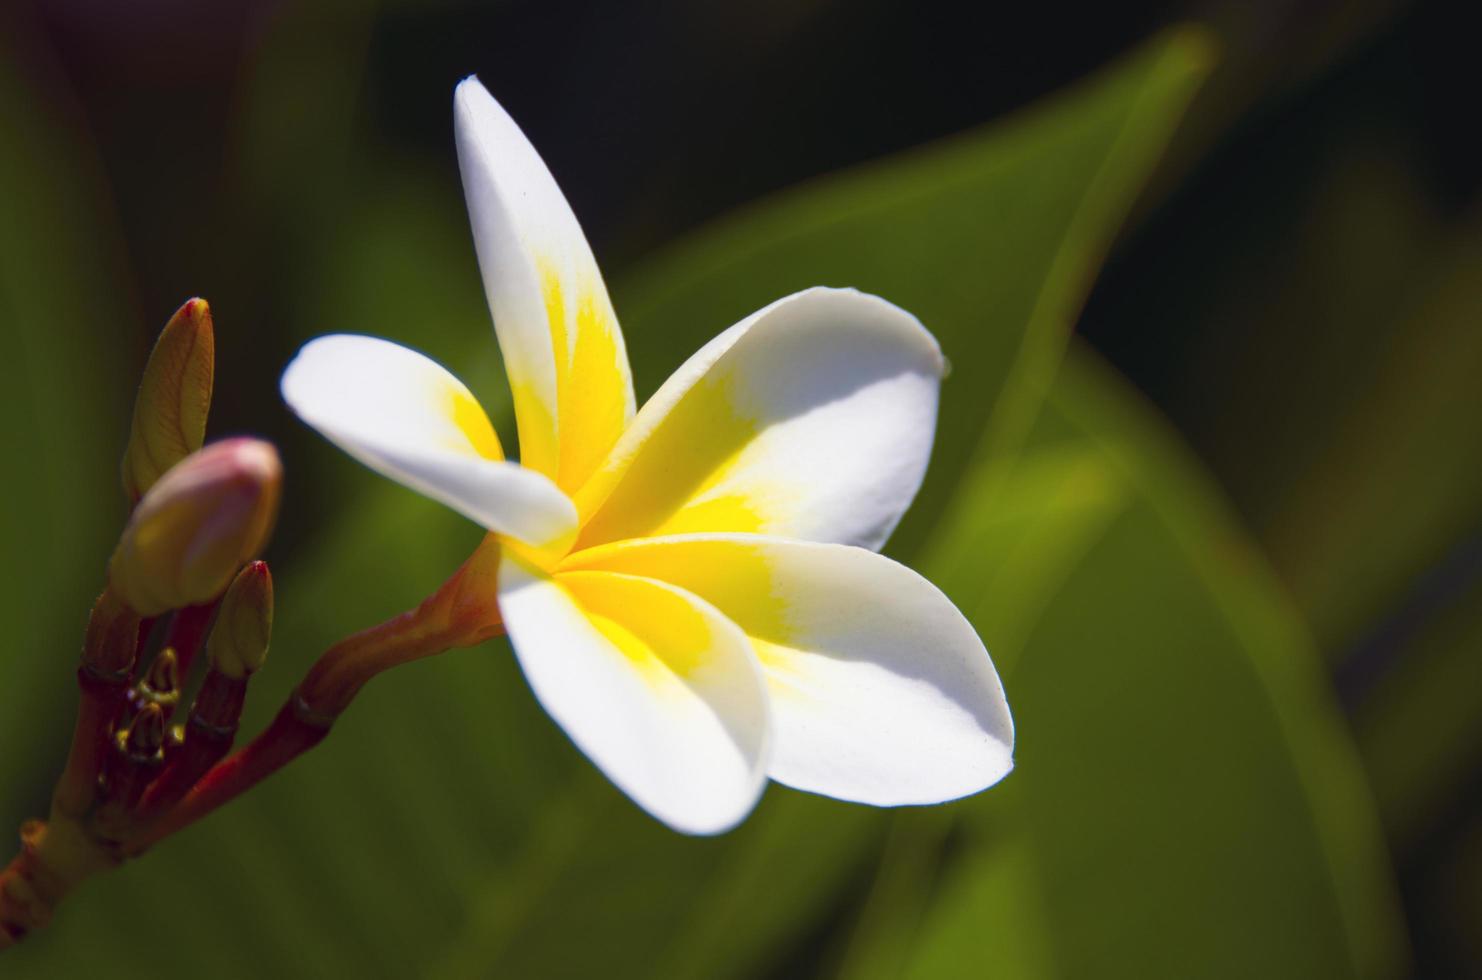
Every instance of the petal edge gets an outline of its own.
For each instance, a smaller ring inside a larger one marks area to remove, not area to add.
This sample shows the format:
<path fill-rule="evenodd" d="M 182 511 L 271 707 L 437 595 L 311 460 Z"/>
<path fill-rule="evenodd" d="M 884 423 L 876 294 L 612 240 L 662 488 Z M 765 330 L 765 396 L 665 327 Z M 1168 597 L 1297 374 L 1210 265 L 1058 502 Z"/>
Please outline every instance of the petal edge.
<path fill-rule="evenodd" d="M 878 548 L 883 544 L 920 486 L 932 445 L 943 359 L 937 343 L 915 317 L 884 300 L 854 290 L 816 287 L 779 300 L 719 335 L 682 366 L 644 406 L 608 458 L 575 497 L 584 521 L 581 548 L 626 538 L 698 532 L 744 532 Z"/>
<path fill-rule="evenodd" d="M 586 572 L 552 578 L 507 555 L 500 572 L 500 606 L 516 655 L 537 699 L 583 753 L 623 792 L 662 822 L 687 834 L 716 834 L 732 828 L 750 812 L 763 790 L 770 743 L 770 716 L 759 668 L 742 632 L 708 604 L 671 585 L 633 576 Z"/>
<path fill-rule="evenodd" d="M 364 465 L 449 507 L 487 528 L 537 546 L 570 539 L 577 516 L 572 502 L 544 476 L 503 460 L 497 437 L 485 413 L 465 386 L 436 362 L 409 348 L 376 338 L 344 334 L 321 337 L 306 344 L 282 374 L 281 392 L 291 409 L 304 421 Z"/>
<path fill-rule="evenodd" d="M 1013 723 L 996 670 L 976 632 L 945 595 L 913 570 L 865 549 L 746 535 L 691 535 L 621 542 L 568 556 L 561 569 L 595 569 L 650 577 L 672 583 L 711 602 L 750 637 L 767 674 L 776 731 L 770 777 L 795 788 L 874 805 L 932 804 L 982 791 L 1012 770 Z"/>
<path fill-rule="evenodd" d="M 457 152 L 481 274 L 514 399 L 522 464 L 550 476 L 567 493 L 580 486 L 616 441 L 634 413 L 634 395 L 624 341 L 598 266 L 577 220 L 549 169 L 516 123 L 474 76 L 459 83 L 454 97 Z"/>

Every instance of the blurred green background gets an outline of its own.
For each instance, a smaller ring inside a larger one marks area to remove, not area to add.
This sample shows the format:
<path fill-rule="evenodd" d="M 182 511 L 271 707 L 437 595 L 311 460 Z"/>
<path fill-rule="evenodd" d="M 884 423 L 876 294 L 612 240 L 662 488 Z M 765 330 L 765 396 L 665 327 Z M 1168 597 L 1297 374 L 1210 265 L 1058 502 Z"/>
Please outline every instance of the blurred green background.
<path fill-rule="evenodd" d="M 683 3 L 16 0 L 0 9 L 0 334 L 5 344 L 0 674 L 0 827 L 42 812 L 72 724 L 72 668 L 87 610 L 124 512 L 115 472 L 136 381 L 154 334 L 181 300 L 206 295 L 217 314 L 219 373 L 211 433 L 259 432 L 280 443 L 289 473 L 283 518 L 272 550 L 281 616 L 271 658 L 248 703 L 248 728 L 263 724 L 324 644 L 417 602 L 479 539 L 467 521 L 369 474 L 290 419 L 276 395 L 276 374 L 303 341 L 328 330 L 373 333 L 421 348 L 467 379 L 513 443 L 507 399 L 474 262 L 451 143 L 451 86 L 476 71 L 523 125 L 560 180 L 605 266 L 644 397 L 697 345 L 757 306 L 806 284 L 858 285 L 912 309 L 939 337 L 953 364 L 928 484 L 888 550 L 941 584 L 974 621 L 1003 673 L 1018 727 L 1018 770 L 998 788 L 960 804 L 888 813 L 773 788 L 741 830 L 705 841 L 668 833 L 604 782 L 535 705 L 502 641 L 398 670 L 370 687 L 323 746 L 239 803 L 69 899 L 52 927 L 0 958 L 0 976 L 131 977 L 1389 977 L 1482 975 L 1482 251 L 1473 46 L 1449 5 L 1366 2 L 962 6 L 900 0 Z"/>

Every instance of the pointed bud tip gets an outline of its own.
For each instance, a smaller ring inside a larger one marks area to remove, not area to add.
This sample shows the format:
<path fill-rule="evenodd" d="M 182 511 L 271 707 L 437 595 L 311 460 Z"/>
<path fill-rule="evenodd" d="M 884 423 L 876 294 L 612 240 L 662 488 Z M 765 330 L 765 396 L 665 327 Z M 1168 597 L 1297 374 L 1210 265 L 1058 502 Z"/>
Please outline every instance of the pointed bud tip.
<path fill-rule="evenodd" d="M 248 563 L 238 574 L 238 579 L 243 580 L 243 589 L 250 588 L 265 601 L 268 620 L 271 621 L 273 598 L 273 580 L 268 562 L 260 558 Z"/>
<path fill-rule="evenodd" d="M 228 677 L 239 679 L 256 672 L 263 666 L 270 642 L 274 608 L 273 582 L 268 565 L 263 561 L 254 561 L 242 569 L 226 592 L 208 642 L 208 650 L 213 666 Z"/>
<path fill-rule="evenodd" d="M 242 437 L 214 443 L 188 456 L 157 482 L 138 504 L 109 565 L 112 585 L 133 609 L 145 616 L 209 601 L 221 594 L 243 563 L 253 557 L 266 542 L 277 513 L 283 470 L 275 447 L 261 440 Z"/>
<path fill-rule="evenodd" d="M 214 379 L 214 329 L 210 307 L 203 298 L 191 298 L 176 311 L 162 331 L 146 363 L 134 409 L 129 442 L 121 466 L 124 491 L 131 501 L 136 501 L 175 464 L 203 444 Z"/>
<path fill-rule="evenodd" d="M 198 353 L 214 359 L 214 319 L 209 303 L 202 297 L 193 297 L 185 302 L 171 317 L 161 332 L 151 356 L 151 362 L 159 356 L 177 359 L 176 367 L 182 367 L 187 355 L 194 353 L 192 345 L 205 345 L 207 349 Z"/>
<path fill-rule="evenodd" d="M 179 694 L 179 674 L 178 659 L 174 648 L 166 647 L 154 659 L 144 680 L 144 684 L 150 694 L 157 697 L 166 697 Z"/>
<path fill-rule="evenodd" d="M 187 320 L 197 327 L 204 326 L 208 328 L 212 326 L 211 310 L 207 301 L 200 297 L 193 297 L 186 301 L 175 315 L 175 317 Z"/>

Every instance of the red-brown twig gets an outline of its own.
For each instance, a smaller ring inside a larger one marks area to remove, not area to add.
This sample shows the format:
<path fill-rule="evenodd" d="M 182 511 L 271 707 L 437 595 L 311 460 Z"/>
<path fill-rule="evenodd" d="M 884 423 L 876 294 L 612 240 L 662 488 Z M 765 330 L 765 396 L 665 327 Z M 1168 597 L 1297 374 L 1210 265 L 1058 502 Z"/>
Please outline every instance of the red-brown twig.
<path fill-rule="evenodd" d="M 233 678 L 213 668 L 206 675 L 186 723 L 183 743 L 175 750 L 158 779 L 150 785 L 138 808 L 138 819 L 146 823 L 177 803 L 230 749 L 235 737 L 247 687 L 247 677 Z"/>
<path fill-rule="evenodd" d="M 176 611 L 171 618 L 164 645 L 175 651 L 179 674 L 182 679 L 188 678 L 191 666 L 203 643 L 212 617 L 219 603 L 219 599 L 202 605 L 188 606 Z"/>
<path fill-rule="evenodd" d="M 241 750 L 213 766 L 175 806 L 148 824 L 124 845 L 125 853 L 136 854 L 226 804 L 322 741 L 336 718 L 370 679 L 390 668 L 455 648 L 475 645 L 503 632 L 495 597 L 499 547 L 492 535 L 435 594 L 411 611 L 349 637 L 330 647 L 316 662 L 268 727 Z"/>
<path fill-rule="evenodd" d="M 129 682 L 132 673 L 139 630 L 139 617 L 109 589 L 104 590 L 93 608 L 85 638 L 82 662 L 77 674 L 80 693 L 79 711 L 67 762 L 54 792 L 53 807 L 60 813 L 75 817 L 86 811 L 95 798 L 98 780 L 114 725 L 125 704 Z"/>

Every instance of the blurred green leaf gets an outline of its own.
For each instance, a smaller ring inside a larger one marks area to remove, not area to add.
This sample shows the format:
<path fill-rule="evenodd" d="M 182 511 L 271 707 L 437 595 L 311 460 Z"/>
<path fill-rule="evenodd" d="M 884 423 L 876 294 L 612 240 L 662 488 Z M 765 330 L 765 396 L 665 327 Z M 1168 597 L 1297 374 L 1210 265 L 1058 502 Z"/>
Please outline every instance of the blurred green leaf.
<path fill-rule="evenodd" d="M 1387 658 L 1385 682 L 1354 714 L 1358 742 L 1396 852 L 1406 853 L 1435 844 L 1434 831 L 1453 821 L 1447 815 L 1463 807 L 1475 775 L 1482 770 L 1482 684 L 1477 683 L 1477 654 L 1482 648 L 1482 579 L 1474 545 L 1470 577 L 1459 582 L 1455 595 L 1446 595 L 1379 639 L 1378 651 Z"/>
<path fill-rule="evenodd" d="M 1192 28 L 1170 33 L 1068 95 L 989 128 L 962 135 L 889 161 L 803 185 L 674 246 L 617 285 L 616 296 L 640 387 L 653 387 L 675 364 L 675 351 L 693 350 L 723 328 L 780 296 L 813 285 L 853 286 L 882 296 L 916 314 L 938 338 L 956 373 L 944 385 L 934 464 L 915 506 L 893 539 L 892 550 L 904 554 L 917 544 L 946 501 L 991 415 L 994 441 L 1011 446 L 1031 421 L 1059 361 L 1070 327 L 1107 249 L 1212 60 L 1209 38 Z"/>
<path fill-rule="evenodd" d="M 1482 361 L 1481 225 L 1478 212 L 1457 214 L 1466 193 L 1442 174 L 1445 154 L 1415 108 L 1432 93 L 1400 94 L 1413 69 L 1395 56 L 1427 18 L 1406 16 L 1408 24 L 1328 78 L 1257 121 L 1175 208 L 1158 245 L 1127 262 L 1140 270 L 1101 313 L 1104 323 L 1146 323 L 1138 369 L 1206 457 L 1265 550 L 1329 660 L 1382 816 L 1416 933 L 1422 973 L 1441 975 L 1478 946 L 1462 928 L 1443 938 L 1435 924 L 1478 908 L 1458 894 L 1471 846 L 1460 829 L 1477 821 L 1476 775 L 1482 754 L 1482 690 L 1476 682 L 1478 537 L 1482 529 L 1482 442 L 1475 434 L 1482 398 L 1475 376 Z"/>
<path fill-rule="evenodd" d="M 0 659 L 0 746 L 53 745 L 56 753 L 0 751 L 0 825 L 8 831 L 49 800 L 49 783 L 64 758 L 76 696 L 73 675 L 88 610 L 102 585 L 104 566 L 125 513 L 117 467 L 127 429 L 132 394 L 145 352 L 130 349 L 137 336 L 112 212 L 79 123 L 23 22 L 0 14 L 0 187 L 5 188 L 4 218 L 0 222 L 0 324 L 6 349 L 6 381 L 0 385 L 0 418 L 4 418 L 4 507 L 0 509 L 0 621 L 6 624 L 7 642 Z"/>
<path fill-rule="evenodd" d="M 1469 805 L 1460 787 L 1482 753 L 1476 684 L 1461 683 L 1475 663 L 1476 643 L 1468 632 L 1445 624 L 1465 615 L 1478 572 L 1458 567 L 1482 530 L 1482 442 L 1474 434 L 1482 403 L 1475 372 L 1482 361 L 1482 292 L 1482 224 L 1475 213 L 1454 220 L 1436 205 L 1411 134 L 1386 128 L 1351 108 L 1301 138 L 1313 142 L 1298 173 L 1282 176 L 1281 196 L 1239 222 L 1219 221 L 1233 242 L 1227 261 L 1171 268 L 1158 315 L 1215 341 L 1189 373 L 1200 389 L 1179 416 L 1196 432 L 1332 663 L 1399 860 L 1405 865 L 1433 828 L 1443 830 Z"/>
<path fill-rule="evenodd" d="M 1347 651 L 1346 680 L 1363 753 L 1397 851 L 1421 846 L 1429 829 L 1445 821 L 1482 756 L 1482 686 L 1473 681 L 1482 629 L 1482 561 L 1477 557 L 1482 529 L 1482 441 L 1476 437 L 1476 419 L 1482 416 L 1482 388 L 1476 384 L 1476 368 L 1482 361 L 1482 295 L 1476 287 L 1482 272 L 1482 228 L 1475 221 L 1435 249 L 1431 266 L 1387 331 L 1384 368 L 1369 384 L 1367 397 L 1348 408 L 1341 431 L 1317 450 L 1304 480 L 1294 487 L 1284 520 L 1272 530 L 1288 568 L 1317 614 L 1364 633 Z"/>
<path fill-rule="evenodd" d="M 1281 501 L 1267 533 L 1274 552 L 1305 606 L 1334 639 L 1347 640 L 1372 623 L 1376 611 L 1391 607 L 1417 573 L 1440 560 L 1462 537 L 1482 526 L 1482 441 L 1476 437 L 1476 420 L 1482 416 L 1482 387 L 1475 381 L 1482 358 L 1482 295 L 1476 287 L 1482 272 L 1482 223 L 1426 250 L 1413 279 L 1377 320 L 1350 319 L 1343 325 L 1363 339 L 1375 364 L 1358 391 L 1323 392 L 1341 402 L 1323 413 L 1330 419 L 1310 445 L 1305 467 Z"/>
<path fill-rule="evenodd" d="M 1482 269 L 1482 224 L 1449 233 L 1428 221 L 1410 189 L 1372 163 L 1346 179 L 1346 188 L 1310 219 L 1318 225 L 1295 264 L 1333 286 L 1291 285 L 1292 293 L 1328 293 L 1327 309 L 1312 310 L 1313 298 L 1277 297 L 1282 319 L 1313 324 L 1288 377 L 1290 428 L 1282 437 L 1292 459 L 1261 492 L 1262 537 L 1319 634 L 1337 654 L 1372 624 L 1377 612 L 1391 608 L 1417 574 L 1438 560 L 1464 535 L 1482 525 L 1482 442 L 1475 438 L 1473 421 L 1482 409 L 1475 368 L 1482 360 L 1482 302 L 1475 284 Z"/>
<path fill-rule="evenodd" d="M 721 977 L 770 974 L 805 938 L 851 910 L 850 887 L 865 879 L 891 825 L 891 814 L 774 788 L 743 828 L 718 840 L 680 838 L 638 811 L 581 758 L 536 706 L 502 643 L 401 669 L 370 687 L 324 745 L 242 801 L 121 872 L 90 883 L 48 931 L 9 956 L 65 974 L 107 968 L 110 977 L 160 976 L 158 944 L 138 941 L 158 931 L 161 896 L 173 896 L 169 970 L 249 975 L 365 975 Z M 994 408 L 994 444 L 1012 445 L 1032 418 L 1094 269 L 1204 70 L 1207 54 L 1200 34 L 1169 35 L 1066 96 L 1003 125 L 787 194 L 678 246 L 614 288 L 643 386 L 650 387 L 685 354 L 732 320 L 794 288 L 823 281 L 871 288 L 921 314 L 957 363 L 943 407 L 943 434 L 930 494 L 943 501 Z M 452 570 L 477 539 L 475 529 L 426 501 L 360 473 L 357 505 L 340 508 L 281 573 L 277 633 L 269 667 L 254 683 L 247 729 L 262 723 L 324 644 L 412 604 Z M 439 282 L 445 247 L 408 246 L 440 233 L 441 221 L 408 221 L 403 208 L 384 203 L 373 209 L 351 254 L 364 259 L 377 244 L 398 248 L 399 282 Z M 320 309 L 372 311 L 361 277 L 345 273 L 343 305 L 325 295 Z"/>
<path fill-rule="evenodd" d="M 1016 976 L 1382 977 L 1397 975 L 1403 953 L 1373 808 L 1311 643 L 1265 567 L 1179 445 L 1121 383 L 1083 353 L 1067 361 L 1022 457 L 1008 462 L 990 456 L 975 467 L 922 565 L 966 611 L 992 649 L 1008 649 L 1006 686 L 1015 711 L 1019 749 L 1011 786 L 964 806 L 957 851 L 922 918 L 917 943 L 902 960 L 908 977 L 951 976 L 951 964 L 997 963 L 997 944 L 1007 940 Z M 1025 519 L 1037 500 L 1044 515 Z"/>
<path fill-rule="evenodd" d="M 1412 580 L 1482 522 L 1482 442 L 1473 437 L 1471 421 L 1482 406 L 1471 370 L 1481 356 L 1476 283 L 1482 227 L 1475 215 L 1456 228 L 1436 205 L 1414 136 L 1376 122 L 1365 110 L 1346 106 L 1297 134 L 1279 158 L 1259 161 L 1260 176 L 1227 180 L 1216 202 L 1196 205 L 1209 231 L 1160 262 L 1131 289 L 1157 297 L 1108 314 L 1150 320 L 1152 334 L 1176 342 L 1188 336 L 1201 345 L 1184 357 L 1187 389 L 1170 397 L 1181 425 L 1190 429 L 1306 615 L 1324 652 L 1336 661 L 1393 605 Z"/>

